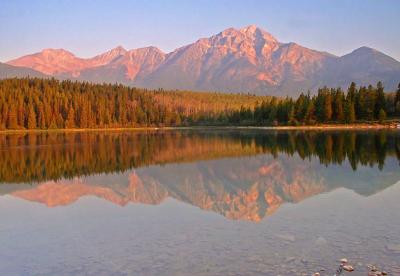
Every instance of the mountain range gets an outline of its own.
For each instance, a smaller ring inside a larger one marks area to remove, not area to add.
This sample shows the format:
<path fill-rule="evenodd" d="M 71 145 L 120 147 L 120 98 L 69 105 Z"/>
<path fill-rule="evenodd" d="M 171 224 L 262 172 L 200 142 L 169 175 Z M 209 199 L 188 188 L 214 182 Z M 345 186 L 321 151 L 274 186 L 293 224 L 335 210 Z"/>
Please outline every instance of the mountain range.
<path fill-rule="evenodd" d="M 46 49 L 41 52 L 21 57 L 0 65 L 0 78 L 25 75 L 44 77 L 51 76 L 62 79 L 83 80 L 93 82 L 119 83 L 140 87 L 205 91 L 240 92 L 264 95 L 295 96 L 308 90 L 315 92 L 317 88 L 325 85 L 345 88 L 353 81 L 361 85 L 375 84 L 379 81 L 383 82 L 387 91 L 394 91 L 400 79 L 400 62 L 372 48 L 361 47 L 348 54 L 341 57 L 328 53 L 310 49 L 294 43 L 281 43 L 269 33 L 254 25 L 251 25 L 240 29 L 230 28 L 208 38 L 202 38 L 191 44 L 179 48 L 169 53 L 165 53 L 156 47 L 149 47 L 127 50 L 120 46 L 102 54 L 89 58 L 81 58 L 63 49 Z"/>

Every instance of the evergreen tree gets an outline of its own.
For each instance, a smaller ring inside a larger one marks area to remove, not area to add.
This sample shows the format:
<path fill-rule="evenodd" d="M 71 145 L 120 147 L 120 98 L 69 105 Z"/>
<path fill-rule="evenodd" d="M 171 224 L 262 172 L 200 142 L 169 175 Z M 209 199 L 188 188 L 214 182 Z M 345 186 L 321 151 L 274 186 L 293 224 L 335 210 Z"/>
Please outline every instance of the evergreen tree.
<path fill-rule="evenodd" d="M 318 121 L 320 122 L 324 122 L 325 120 L 324 108 L 325 98 L 325 93 L 323 93 L 322 89 L 318 89 L 318 94 L 315 100 L 316 112 L 316 116 Z"/>
<path fill-rule="evenodd" d="M 17 122 L 18 126 L 23 127 L 25 126 L 25 121 L 27 113 L 25 110 L 23 100 L 21 99 L 19 99 L 19 101 L 17 105 Z"/>
<path fill-rule="evenodd" d="M 352 102 L 354 103 L 356 99 L 357 88 L 355 83 L 353 82 L 352 82 L 349 87 L 348 90 L 347 95 L 347 99 L 348 99 Z"/>
<path fill-rule="evenodd" d="M 277 117 L 277 107 L 275 106 L 274 105 L 271 109 L 270 114 L 269 112 L 268 123 L 271 125 L 276 125 L 278 124 Z"/>
<path fill-rule="evenodd" d="M 50 120 L 48 128 L 51 129 L 57 129 L 57 121 L 56 116 L 54 113 L 50 118 Z"/>
<path fill-rule="evenodd" d="M 7 116 L 8 116 L 7 123 L 7 128 L 10 129 L 17 129 L 18 127 L 17 116 L 17 112 L 15 106 L 16 105 L 10 105 L 9 110 Z"/>
<path fill-rule="evenodd" d="M 66 128 L 72 129 L 70 128 L 75 128 L 75 112 L 72 106 L 68 109 L 68 113 L 66 123 Z"/>
<path fill-rule="evenodd" d="M 384 122 L 386 119 L 386 112 L 382 109 L 381 108 L 378 115 L 378 119 L 380 123 Z"/>
<path fill-rule="evenodd" d="M 28 123 L 27 125 L 28 129 L 33 129 L 37 128 L 37 124 L 36 115 L 34 108 L 32 104 L 29 105 Z"/>
<path fill-rule="evenodd" d="M 395 99 L 395 112 L 397 116 L 400 116 L 400 82 L 398 85 L 398 88 L 396 92 Z"/>
<path fill-rule="evenodd" d="M 42 104 L 40 104 L 38 108 L 38 124 L 39 128 L 44 129 L 46 128 L 46 123 L 44 109 Z"/>
<path fill-rule="evenodd" d="M 82 128 L 87 128 L 88 126 L 88 108 L 87 103 L 83 103 L 81 109 L 81 111 L 79 119 L 79 127 Z"/>
<path fill-rule="evenodd" d="M 303 121 L 305 116 L 306 111 L 308 104 L 307 98 L 305 97 L 303 93 L 302 93 L 296 101 L 295 104 L 296 115 L 296 119 L 299 121 Z"/>
<path fill-rule="evenodd" d="M 310 125 L 315 123 L 315 107 L 313 101 L 309 101 L 306 112 L 305 117 L 305 123 Z"/>
<path fill-rule="evenodd" d="M 365 119 L 369 121 L 374 120 L 374 118 L 376 118 L 375 112 L 376 106 L 376 94 L 377 96 L 376 89 L 371 85 L 369 85 L 366 91 L 365 96 L 365 100 L 364 105 L 365 103 L 364 109 Z"/>
<path fill-rule="evenodd" d="M 332 107 L 332 97 L 330 93 L 328 93 L 325 95 L 324 104 L 324 120 L 325 122 L 329 122 L 332 118 L 332 112 L 333 114 Z"/>
<path fill-rule="evenodd" d="M 296 125 L 297 120 L 296 122 L 295 111 L 294 106 L 291 106 L 289 110 L 288 119 L 288 123 L 291 125 Z"/>
<path fill-rule="evenodd" d="M 355 109 L 354 104 L 351 100 L 350 98 L 345 101 L 344 112 L 344 119 L 346 123 L 354 123 L 356 119 Z"/>
<path fill-rule="evenodd" d="M 384 110 L 386 106 L 386 102 L 385 98 L 384 89 L 382 83 L 379 81 L 377 84 L 376 94 L 375 107 L 375 118 L 379 118 L 381 110 L 385 111 Z"/>
<path fill-rule="evenodd" d="M 344 120 L 344 102 L 343 104 L 344 99 L 344 95 L 341 89 L 339 88 L 334 94 L 334 106 L 333 110 L 334 116 L 334 120 L 338 122 L 343 122 Z"/>

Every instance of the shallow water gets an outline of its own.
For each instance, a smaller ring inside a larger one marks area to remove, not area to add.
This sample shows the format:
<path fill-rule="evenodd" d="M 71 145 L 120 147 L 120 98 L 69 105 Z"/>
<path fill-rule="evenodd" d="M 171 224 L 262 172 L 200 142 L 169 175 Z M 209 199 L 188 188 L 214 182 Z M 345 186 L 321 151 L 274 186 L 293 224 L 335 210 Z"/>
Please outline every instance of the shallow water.
<path fill-rule="evenodd" d="M 0 275 L 44 274 L 139 275 L 306 275 L 322 270 L 320 275 L 333 275 L 341 258 L 346 257 L 357 270 L 351 275 L 366 275 L 366 264 L 373 264 L 393 275 L 400 275 L 400 131 L 340 131 L 320 132 L 234 130 L 222 131 L 109 132 L 102 133 L 6 135 L 0 136 Z"/>

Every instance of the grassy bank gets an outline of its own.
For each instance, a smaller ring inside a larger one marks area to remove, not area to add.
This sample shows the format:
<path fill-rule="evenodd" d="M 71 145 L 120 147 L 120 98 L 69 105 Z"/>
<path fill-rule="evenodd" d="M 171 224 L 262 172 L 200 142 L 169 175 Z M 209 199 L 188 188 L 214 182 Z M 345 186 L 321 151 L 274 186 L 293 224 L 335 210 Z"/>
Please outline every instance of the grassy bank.
<path fill-rule="evenodd" d="M 4 130 L 0 130 L 0 134 L 32 133 L 51 132 L 92 132 L 115 131 L 146 131 L 169 130 L 189 130 L 204 129 L 208 130 L 227 129 L 243 129 L 288 130 L 347 130 L 352 129 L 357 130 L 380 129 L 399 129 L 400 123 L 368 123 L 344 124 L 329 124 L 294 126 L 193 126 L 171 127 L 152 127 L 112 128 L 87 128 L 53 129 L 26 129 Z"/>

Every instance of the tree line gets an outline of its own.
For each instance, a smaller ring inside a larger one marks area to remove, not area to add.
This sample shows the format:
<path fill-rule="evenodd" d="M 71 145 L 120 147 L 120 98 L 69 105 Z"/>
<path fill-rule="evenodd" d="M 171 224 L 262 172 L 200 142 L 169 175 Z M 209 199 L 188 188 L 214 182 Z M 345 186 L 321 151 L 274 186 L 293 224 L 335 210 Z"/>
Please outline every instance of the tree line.
<path fill-rule="evenodd" d="M 86 82 L 60 81 L 53 79 L 25 78 L 19 79 L 10 79 L 0 80 L 0 129 L 59 129 L 82 128 L 102 128 L 168 126 L 193 125 L 204 120 L 204 118 L 216 118 L 222 113 L 230 113 L 241 108 L 247 108 L 254 109 L 257 102 L 269 99 L 265 96 L 243 95 L 181 91 L 149 90 L 129 87 L 117 84 L 93 84 Z"/>
<path fill-rule="evenodd" d="M 352 82 L 346 93 L 340 88 L 320 88 L 317 95 L 301 94 L 297 99 L 239 94 L 202 93 L 187 91 L 172 91 L 139 89 L 116 84 L 93 84 L 85 82 L 61 81 L 53 79 L 25 78 L 19 79 L 10 79 L 0 80 L 0 129 L 58 129 L 169 126 L 214 125 L 309 125 L 323 123 L 351 123 L 363 121 L 383 121 L 388 117 L 400 117 L 400 84 L 396 93 L 385 93 L 381 81 L 375 87 L 371 85 L 358 87 Z"/>
<path fill-rule="evenodd" d="M 264 101 L 252 110 L 249 108 L 242 108 L 234 112 L 229 116 L 228 121 L 233 124 L 250 125 L 312 125 L 324 123 L 336 123 L 349 124 L 358 122 L 385 121 L 387 117 L 396 118 L 400 118 L 400 83 L 396 93 L 385 93 L 384 88 L 381 82 L 377 83 L 376 87 L 372 86 L 373 85 L 357 87 L 354 82 L 350 84 L 346 94 L 341 88 L 330 88 L 324 87 L 319 89 L 317 95 L 313 96 L 303 93 L 295 100 L 288 97 L 284 99 L 272 98 L 268 101 Z"/>
<path fill-rule="evenodd" d="M 389 157 L 400 160 L 400 134 L 395 131 L 388 131 L 358 132 L 352 131 L 328 132 L 308 131 L 304 132 L 292 131 L 216 131 L 212 131 L 158 131 L 136 132 L 81 132 L 77 133 L 55 132 L 36 132 L 4 135 L 0 135 L 0 183 L 27 183 L 103 173 L 123 172 L 135 168 L 152 165 L 172 163 L 191 162 L 231 157 L 252 156 L 259 154 L 298 156 L 303 159 L 315 159 L 327 166 L 331 164 L 342 164 L 347 161 L 355 171 L 360 165 L 367 166 L 377 165 L 381 170 L 384 166 L 385 159 Z"/>

